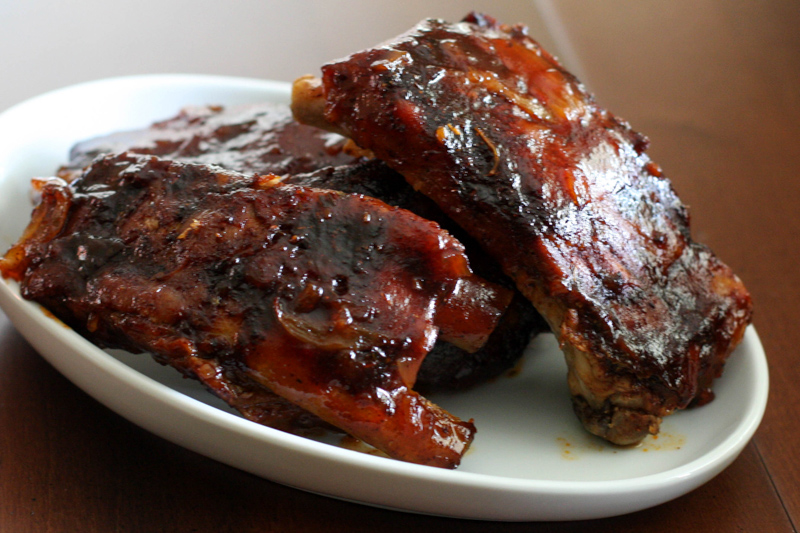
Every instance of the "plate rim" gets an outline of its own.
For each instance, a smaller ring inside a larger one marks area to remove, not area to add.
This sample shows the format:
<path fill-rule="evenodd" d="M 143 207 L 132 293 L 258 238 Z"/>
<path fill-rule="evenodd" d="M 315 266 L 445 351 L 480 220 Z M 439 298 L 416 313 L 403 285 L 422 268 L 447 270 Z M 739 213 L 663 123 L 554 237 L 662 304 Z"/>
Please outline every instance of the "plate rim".
<path fill-rule="evenodd" d="M 502 492 L 511 501 L 516 497 L 557 497 L 571 499 L 597 495 L 602 490 L 605 500 L 659 489 L 661 493 L 656 502 L 642 500 L 625 508 L 604 515 L 599 509 L 581 515 L 580 511 L 569 514 L 557 506 L 552 513 L 528 512 L 519 504 L 502 506 L 498 509 L 445 509 L 441 512 L 434 508 L 417 505 L 395 505 L 380 498 L 366 498 L 357 491 L 316 490 L 307 483 L 293 484 L 292 480 L 268 476 L 220 457 L 220 451 L 184 443 L 178 444 L 236 467 L 284 484 L 346 500 L 399 510 L 455 517 L 494 520 L 529 520 L 597 518 L 639 510 L 679 496 L 700 485 L 727 467 L 742 451 L 757 429 L 766 408 L 769 389 L 768 367 L 762 344 L 753 326 L 749 326 L 739 349 L 745 346 L 754 372 L 755 398 L 746 416 L 741 419 L 734 430 L 702 456 L 670 470 L 637 477 L 614 480 L 551 480 L 507 477 L 474 472 L 444 470 L 367 455 L 321 443 L 262 426 L 198 401 L 148 377 L 106 353 L 70 329 L 45 316 L 37 304 L 22 300 L 15 282 L 0 283 L 0 304 L 14 325 L 41 355 L 78 386 L 103 404 L 109 405 L 90 385 L 83 382 L 65 362 L 50 353 L 48 346 L 54 343 L 64 345 L 80 352 L 85 364 L 92 364 L 104 373 L 125 382 L 138 391 L 145 393 L 195 416 L 202 415 L 208 423 L 219 429 L 236 432 L 278 447 L 285 452 L 311 454 L 326 462 L 335 461 L 341 467 L 357 470 L 360 477 L 369 474 L 424 482 L 443 487 Z M 99 79 L 53 90 L 17 104 L 0 113 L 0 138 L 5 123 L 48 101 L 66 98 L 76 93 L 107 90 L 116 85 L 151 88 L 204 85 L 222 88 L 241 88 L 275 94 L 288 94 L 290 83 L 271 80 L 196 74 L 152 74 Z M 173 438 L 147 426 L 147 421 L 134 420 L 112 407 L 115 412 L 150 431 L 174 442 Z M 0 158 L 0 189 L 6 183 Z M 39 337 L 34 330 L 43 328 L 47 335 Z"/>

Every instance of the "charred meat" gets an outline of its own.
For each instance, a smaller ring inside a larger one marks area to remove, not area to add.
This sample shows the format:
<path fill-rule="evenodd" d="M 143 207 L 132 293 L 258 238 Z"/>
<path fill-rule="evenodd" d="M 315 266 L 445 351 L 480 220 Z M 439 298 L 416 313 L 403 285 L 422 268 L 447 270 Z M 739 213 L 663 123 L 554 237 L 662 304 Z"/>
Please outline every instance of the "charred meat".
<path fill-rule="evenodd" d="M 323 67 L 321 80 L 305 78 L 296 81 L 292 106 L 298 120 L 341 133 L 391 166 L 487 249 L 546 319 L 565 353 L 574 408 L 587 430 L 618 444 L 631 444 L 658 430 L 662 417 L 691 404 L 711 400 L 711 381 L 720 375 L 726 359 L 742 337 L 751 315 L 751 298 L 740 280 L 706 247 L 691 240 L 688 213 L 659 167 L 646 155 L 647 139 L 597 104 L 585 88 L 519 26 L 500 25 L 489 17 L 473 14 L 458 24 L 430 20 L 390 42 Z"/>
<path fill-rule="evenodd" d="M 458 239 L 464 246 L 472 268 L 479 276 L 512 290 L 514 295 L 507 309 L 490 335 L 479 349 L 469 351 L 444 340 L 439 340 L 423 361 L 418 377 L 417 388 L 429 391 L 467 389 L 501 375 L 515 366 L 534 335 L 549 331 L 545 321 L 524 296 L 514 289 L 513 282 L 504 275 L 497 262 L 487 255 L 473 239 L 450 220 L 434 202 L 414 189 L 398 174 L 381 161 L 370 160 L 347 165 L 324 168 L 314 172 L 287 177 L 285 183 L 295 184 L 361 194 L 379 199 L 391 205 L 403 208 L 437 223 Z M 468 315 L 462 310 L 459 315 L 462 319 Z"/>
<path fill-rule="evenodd" d="M 157 156 L 178 161 L 216 165 L 236 172 L 281 175 L 284 183 L 365 195 L 407 210 L 439 224 L 464 244 L 472 269 L 481 276 L 516 293 L 494 332 L 482 332 L 468 344 L 461 342 L 452 343 L 440 337 L 424 361 L 418 376 L 418 387 L 428 391 L 465 389 L 499 376 L 517 363 L 534 334 L 547 331 L 547 325 L 529 302 L 515 290 L 513 283 L 471 237 L 449 219 L 433 201 L 415 190 L 398 174 L 381 161 L 365 159 L 363 151 L 354 150 L 344 137 L 295 122 L 287 106 L 263 103 L 231 107 L 211 106 L 186 108 L 173 118 L 158 122 L 146 129 L 116 133 L 81 142 L 71 149 L 70 162 L 61 169 L 60 175 L 68 181 L 99 156 L 126 151 Z M 454 315 L 455 320 L 467 319 L 462 315 Z"/>
<path fill-rule="evenodd" d="M 275 174 L 279 176 L 310 172 L 326 167 L 353 163 L 359 160 L 359 155 L 346 152 L 346 138 L 297 123 L 285 106 L 265 103 L 230 107 L 214 106 L 187 107 L 174 117 L 156 123 L 145 129 L 114 133 L 80 142 L 72 148 L 69 163 L 60 170 L 59 176 L 68 181 L 78 176 L 96 157 L 125 151 L 158 156 L 165 159 L 202 164 L 212 164 L 243 173 Z"/>
<path fill-rule="evenodd" d="M 366 196 L 282 184 L 279 177 L 222 171 L 219 167 L 174 162 L 151 156 L 124 153 L 95 160 L 72 185 L 56 178 L 42 188 L 42 199 L 25 234 L 0 263 L 2 275 L 19 280 L 23 296 L 39 302 L 79 332 L 100 345 L 153 353 L 157 359 L 200 381 L 251 419 L 283 424 L 287 401 L 299 408 L 289 413 L 302 424 L 306 411 L 399 459 L 441 467 L 455 467 L 473 438 L 474 426 L 440 409 L 413 390 L 420 364 L 440 333 L 452 343 L 474 343 L 475 331 L 492 332 L 511 294 L 471 273 L 462 245 L 434 223 Z M 455 310 L 469 310 L 469 320 L 457 319 Z"/>

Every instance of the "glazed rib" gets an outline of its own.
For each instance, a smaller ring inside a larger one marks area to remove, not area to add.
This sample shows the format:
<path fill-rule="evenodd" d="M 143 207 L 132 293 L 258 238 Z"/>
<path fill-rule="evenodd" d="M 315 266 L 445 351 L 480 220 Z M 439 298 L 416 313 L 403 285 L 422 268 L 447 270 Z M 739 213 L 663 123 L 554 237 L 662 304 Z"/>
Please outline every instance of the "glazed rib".
<path fill-rule="evenodd" d="M 476 328 L 468 338 L 447 339 L 448 332 L 443 330 L 420 368 L 417 386 L 428 391 L 465 389 L 499 376 L 517 363 L 533 335 L 547 331 L 547 325 L 530 303 L 514 289 L 513 283 L 465 232 L 444 215 L 435 203 L 414 189 L 398 174 L 379 161 L 365 159 L 362 152 L 353 151 L 343 137 L 295 122 L 287 106 L 267 103 L 231 107 L 212 106 L 185 108 L 175 117 L 158 122 L 145 129 L 111 134 L 78 143 L 71 151 L 70 162 L 61 169 L 60 175 L 68 181 L 98 156 L 126 151 L 157 156 L 183 162 L 211 164 L 236 172 L 281 175 L 284 183 L 365 195 L 407 210 L 437 223 L 463 243 L 472 268 L 479 276 L 504 287 L 515 295 L 494 330 Z M 465 321 L 465 309 L 454 309 L 454 321 Z M 488 328 L 492 323 L 483 321 Z"/>
<path fill-rule="evenodd" d="M 22 296 L 39 302 L 73 328 L 101 345 L 149 353 L 201 382 L 253 419 L 281 417 L 286 409 L 268 391 L 301 408 L 291 413 L 301 419 L 305 410 L 396 458 L 439 467 L 455 467 L 473 438 L 474 426 L 449 414 L 412 390 L 421 361 L 434 343 L 439 329 L 448 328 L 453 337 L 471 333 L 473 325 L 453 322 L 446 306 L 469 307 L 479 289 L 487 310 L 472 319 L 495 320 L 508 296 L 471 273 L 462 245 L 430 221 L 364 196 L 280 184 L 278 176 L 245 175 L 203 165 L 178 163 L 149 156 L 124 153 L 98 159 L 71 185 L 54 179 L 42 188 L 42 200 L 25 235 L 0 262 L 2 274 L 20 281 Z"/>
<path fill-rule="evenodd" d="M 213 164 L 229 170 L 245 173 L 274 174 L 281 176 L 311 172 L 327 166 L 335 166 L 354 163 L 360 160 L 359 154 L 353 155 L 345 150 L 346 140 L 340 136 L 297 123 L 285 106 L 264 103 L 229 107 L 215 106 L 199 106 L 183 108 L 176 116 L 153 124 L 149 128 L 114 133 L 80 142 L 71 149 L 69 162 L 59 171 L 59 176 L 68 181 L 75 177 L 97 157 L 127 151 L 190 163 Z"/>
<path fill-rule="evenodd" d="M 404 176 L 417 189 L 435 201 L 445 213 L 475 238 L 499 263 L 550 324 L 567 358 L 569 384 L 576 413 L 588 430 L 617 444 L 631 444 L 658 430 L 662 417 L 693 403 L 711 400 L 711 381 L 720 375 L 726 359 L 742 337 L 751 315 L 751 299 L 741 281 L 708 248 L 691 240 L 688 213 L 661 170 L 646 154 L 647 139 L 598 105 L 583 86 L 529 36 L 525 27 L 500 25 L 488 17 L 473 14 L 457 25 L 430 19 L 393 41 L 323 67 L 321 80 L 305 78 L 296 81 L 292 105 L 297 119 L 347 135 Z"/>
<path fill-rule="evenodd" d="M 285 183 L 335 190 L 377 198 L 391 205 L 400 207 L 439 224 L 463 244 L 472 268 L 479 276 L 513 291 L 513 296 L 507 308 L 494 329 L 476 350 L 467 351 L 457 345 L 440 339 L 424 359 L 418 375 L 416 389 L 430 391 L 467 389 L 502 375 L 517 364 L 534 335 L 549 331 L 543 319 L 526 298 L 513 288 L 513 282 L 503 274 L 497 262 L 487 255 L 473 239 L 450 220 L 434 202 L 412 188 L 400 175 L 377 159 L 346 165 L 322 168 L 316 171 L 286 177 Z M 467 313 L 455 308 L 454 320 L 463 320 Z"/>

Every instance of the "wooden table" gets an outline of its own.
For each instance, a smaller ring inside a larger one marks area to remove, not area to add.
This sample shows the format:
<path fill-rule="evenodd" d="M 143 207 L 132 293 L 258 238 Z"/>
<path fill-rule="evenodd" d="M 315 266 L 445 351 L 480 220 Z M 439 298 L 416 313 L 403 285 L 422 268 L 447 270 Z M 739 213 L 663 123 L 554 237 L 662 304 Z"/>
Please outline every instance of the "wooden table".
<path fill-rule="evenodd" d="M 800 343 L 800 74 L 800 4 L 789 0 L 767 2 L 717 1 L 636 2 L 562 0 L 554 4 L 575 47 L 565 54 L 583 74 L 602 103 L 652 138 L 651 155 L 663 166 L 692 213 L 695 237 L 711 246 L 745 280 L 756 301 L 755 325 L 767 352 L 771 371 L 770 403 L 758 434 L 732 466 L 700 489 L 659 507 L 625 516 L 586 523 L 532 524 L 481 523 L 415 515 L 364 507 L 283 487 L 194 454 L 139 429 L 88 397 L 50 367 L 20 336 L 4 315 L 0 313 L 0 531 L 406 531 L 410 530 L 509 531 L 758 531 L 795 531 L 800 521 L 800 463 L 795 447 L 800 436 L 800 361 L 796 348 Z"/>

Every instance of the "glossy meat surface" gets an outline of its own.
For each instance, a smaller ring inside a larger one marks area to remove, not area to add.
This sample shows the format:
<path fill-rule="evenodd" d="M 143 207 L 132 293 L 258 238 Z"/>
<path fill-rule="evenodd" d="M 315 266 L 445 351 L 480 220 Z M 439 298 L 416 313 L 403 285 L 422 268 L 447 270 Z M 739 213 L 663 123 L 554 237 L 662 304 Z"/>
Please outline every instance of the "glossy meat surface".
<path fill-rule="evenodd" d="M 751 314 L 750 297 L 742 283 L 708 248 L 691 240 L 688 213 L 659 167 L 646 156 L 647 139 L 597 105 L 581 84 L 518 26 L 499 25 L 489 17 L 474 14 L 456 25 L 430 19 L 393 41 L 323 67 L 322 81 L 303 79 L 296 81 L 293 106 L 297 118 L 345 134 L 395 169 L 483 245 L 548 321 L 565 353 L 569 369 L 568 381 L 576 412 L 588 430 L 618 444 L 632 444 L 657 431 L 662 417 L 691 404 L 711 400 L 711 381 L 721 374 L 726 358 L 741 339 Z"/>
<path fill-rule="evenodd" d="M 510 279 L 503 274 L 497 262 L 487 255 L 473 239 L 450 220 L 434 202 L 411 187 L 403 177 L 377 159 L 353 164 L 324 168 L 314 172 L 286 177 L 285 183 L 315 187 L 365 195 L 408 210 L 440 225 L 464 244 L 472 269 L 481 277 L 512 290 L 514 294 L 505 312 L 492 332 L 479 349 L 469 352 L 449 342 L 439 340 L 423 361 L 417 380 L 417 388 L 429 391 L 467 389 L 496 377 L 513 368 L 517 363 L 534 335 L 549 331 L 546 322 L 530 303 L 514 287 Z"/>
<path fill-rule="evenodd" d="M 126 151 L 157 156 L 167 159 L 202 164 L 214 164 L 230 170 L 246 173 L 285 175 L 310 172 L 327 166 L 354 163 L 360 158 L 345 152 L 345 138 L 297 123 L 285 106 L 266 103 L 230 107 L 212 106 L 187 107 L 174 117 L 156 123 L 148 128 L 115 133 L 80 142 L 72 148 L 69 163 L 60 171 L 60 176 L 68 181 L 77 175 L 98 156 Z"/>
<path fill-rule="evenodd" d="M 306 411 L 372 445 L 394 458 L 441 467 L 455 467 L 473 438 L 474 426 L 445 412 L 412 390 L 421 361 L 435 341 L 438 330 L 448 328 L 454 337 L 473 328 L 467 323 L 454 323 L 447 307 L 469 307 L 472 294 L 464 302 L 459 287 L 476 285 L 484 289 L 488 308 L 506 297 L 472 275 L 462 245 L 430 221 L 370 198 L 282 184 L 276 176 L 245 175 L 207 166 L 179 163 L 148 156 L 124 153 L 96 160 L 70 187 L 60 179 L 46 184 L 27 232 L 0 263 L 2 274 L 20 281 L 22 296 L 39 302 L 73 328 L 101 345 L 154 353 L 155 358 L 195 378 L 254 420 L 285 424 L 286 400 L 297 406 L 292 423 L 303 424 Z"/>
<path fill-rule="evenodd" d="M 527 300 L 518 293 L 496 263 L 460 228 L 447 218 L 434 202 L 412 188 L 401 176 L 379 161 L 365 161 L 361 154 L 349 151 L 344 137 L 294 122 L 288 107 L 277 104 L 265 103 L 228 108 L 208 107 L 185 108 L 176 117 L 156 123 L 145 129 L 111 134 L 79 143 L 71 151 L 69 164 L 62 169 L 61 176 L 68 180 L 98 156 L 123 151 L 156 155 L 178 161 L 212 164 L 237 172 L 282 175 L 285 183 L 366 195 L 407 210 L 439 224 L 465 245 L 471 266 L 479 275 L 514 292 L 509 309 L 499 320 L 494 331 L 475 329 L 469 339 L 447 339 L 447 331 L 442 332 L 423 363 L 418 376 L 418 385 L 429 391 L 444 389 L 464 389 L 494 378 L 513 367 L 520 358 L 533 335 L 548 330 L 546 323 Z M 454 320 L 463 321 L 464 309 L 455 311 Z"/>

